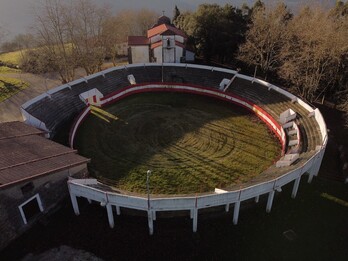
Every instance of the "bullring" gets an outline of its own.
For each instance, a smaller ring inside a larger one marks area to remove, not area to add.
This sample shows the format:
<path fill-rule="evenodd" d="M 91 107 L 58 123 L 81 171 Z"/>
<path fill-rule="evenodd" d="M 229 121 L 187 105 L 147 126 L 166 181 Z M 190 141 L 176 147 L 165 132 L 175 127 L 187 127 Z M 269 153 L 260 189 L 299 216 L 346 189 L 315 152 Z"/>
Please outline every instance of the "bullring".
<path fill-rule="evenodd" d="M 282 146 L 283 158 L 275 164 L 281 166 L 278 162 L 285 161 L 292 155 L 296 155 L 291 165 L 279 168 L 274 166 L 238 188 L 232 188 L 228 190 L 217 188 L 214 192 L 195 195 L 150 197 L 128 193 L 120 193 L 94 179 L 70 180 L 68 184 L 75 213 L 79 214 L 76 197 L 84 197 L 88 199 L 97 201 L 107 209 L 110 227 L 114 226 L 113 208 L 119 215 L 122 208 L 128 208 L 147 211 L 150 234 L 153 234 L 153 222 L 156 218 L 156 212 L 163 211 L 169 211 L 188 210 L 193 221 L 193 230 L 197 231 L 198 211 L 208 207 L 224 205 L 228 212 L 230 205 L 234 206 L 233 223 L 237 223 L 241 202 L 253 198 L 257 201 L 260 195 L 268 194 L 266 209 L 269 213 L 271 209 L 275 191 L 281 191 L 281 186 L 294 181 L 292 196 L 295 198 L 302 174 L 309 173 L 309 182 L 318 172 L 327 142 L 327 135 L 325 123 L 318 109 L 312 107 L 293 95 L 272 84 L 240 74 L 235 71 L 207 66 L 178 64 L 140 64 L 113 68 L 56 88 L 24 104 L 21 109 L 26 122 L 49 132 L 52 138 L 58 133 L 63 123 L 76 117 L 76 121 L 70 135 L 70 144 L 72 145 L 78 127 L 91 109 L 91 104 L 101 106 L 111 103 L 133 94 L 152 91 L 173 92 L 185 92 L 212 97 L 235 103 L 254 112 L 277 136 Z M 281 114 L 291 116 L 295 115 L 294 119 L 284 123 Z M 291 137 L 293 131 L 297 133 L 297 141 L 292 141 Z M 289 133 L 285 132 L 291 128 Z"/>

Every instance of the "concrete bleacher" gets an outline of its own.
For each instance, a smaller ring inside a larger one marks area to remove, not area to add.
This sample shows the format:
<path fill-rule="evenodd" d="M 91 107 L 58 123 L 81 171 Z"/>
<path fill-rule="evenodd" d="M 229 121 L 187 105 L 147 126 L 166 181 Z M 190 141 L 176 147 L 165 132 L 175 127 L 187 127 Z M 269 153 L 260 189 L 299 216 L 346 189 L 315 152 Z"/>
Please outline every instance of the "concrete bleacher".
<path fill-rule="evenodd" d="M 193 85 L 218 89 L 223 78 L 230 79 L 235 75 L 231 72 L 219 71 L 212 67 L 207 69 L 198 68 L 194 68 L 183 66 L 140 65 L 138 66 L 127 66 L 117 69 L 99 73 L 68 84 L 65 88 L 61 88 L 57 91 L 49 93 L 47 96 L 29 105 L 25 110 L 34 117 L 45 123 L 47 128 L 54 134 L 62 123 L 73 118 L 87 105 L 79 98 L 79 94 L 95 88 L 97 89 L 105 96 L 122 89 L 131 85 L 127 77 L 132 74 L 135 79 L 137 84 L 152 83 L 159 83 L 163 82 L 174 83 L 192 84 Z M 299 104 L 287 97 L 274 90 L 255 82 L 236 77 L 226 92 L 231 93 L 250 101 L 258 105 L 270 114 L 274 119 L 279 120 L 279 115 L 286 110 L 291 109 L 297 114 L 295 121 L 300 131 L 301 143 L 301 153 L 309 152 L 315 150 L 317 145 L 321 145 L 321 136 L 318 125 L 314 117 L 309 117 L 308 111 Z"/>

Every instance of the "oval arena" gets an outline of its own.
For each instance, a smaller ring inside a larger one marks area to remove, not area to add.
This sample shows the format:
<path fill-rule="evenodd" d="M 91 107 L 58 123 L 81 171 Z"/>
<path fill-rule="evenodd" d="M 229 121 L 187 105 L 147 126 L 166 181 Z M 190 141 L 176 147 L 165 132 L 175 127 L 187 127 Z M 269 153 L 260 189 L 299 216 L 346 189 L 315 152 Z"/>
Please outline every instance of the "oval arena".
<path fill-rule="evenodd" d="M 296 197 L 302 175 L 307 174 L 309 183 L 317 175 L 321 164 L 327 142 L 327 133 L 326 126 L 320 111 L 288 92 L 274 85 L 258 79 L 241 74 L 236 71 L 208 66 L 181 64 L 137 64 L 112 68 L 58 87 L 49 91 L 22 105 L 21 110 L 23 117 L 27 123 L 46 131 L 53 137 L 62 130 L 62 126 L 74 118 L 74 123 L 71 127 L 69 138 L 70 147 L 74 147 L 74 143 L 79 127 L 88 115 L 95 113 L 101 108 L 117 102 L 128 96 L 132 96 L 140 93 L 159 92 L 175 92 L 206 96 L 238 105 L 254 113 L 259 119 L 265 123 L 278 139 L 281 145 L 281 156 L 274 164 L 251 179 L 237 186 L 216 187 L 213 191 L 180 195 L 171 195 L 137 194 L 115 188 L 100 180 L 91 178 L 85 179 L 69 179 L 68 186 L 75 214 L 79 214 L 77 197 L 81 197 L 98 202 L 106 208 L 110 227 L 114 227 L 114 211 L 120 216 L 122 208 L 134 209 L 147 212 L 149 231 L 152 235 L 154 231 L 154 222 L 158 212 L 167 211 L 187 211 L 187 215 L 191 217 L 193 225 L 193 232 L 197 230 L 199 211 L 211 207 L 224 206 L 226 211 L 233 205 L 233 223 L 237 224 L 241 204 L 245 201 L 254 198 L 257 203 L 261 195 L 268 195 L 266 211 L 270 212 L 276 190 L 280 192 L 283 185 L 293 182 L 292 198 Z M 101 117 L 108 118 L 105 114 Z"/>

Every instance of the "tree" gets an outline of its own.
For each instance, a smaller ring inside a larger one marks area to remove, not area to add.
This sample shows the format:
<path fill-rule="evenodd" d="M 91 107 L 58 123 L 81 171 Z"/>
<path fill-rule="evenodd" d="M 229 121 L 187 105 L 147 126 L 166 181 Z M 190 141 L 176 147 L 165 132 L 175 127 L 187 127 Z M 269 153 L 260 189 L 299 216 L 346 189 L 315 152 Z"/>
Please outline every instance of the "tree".
<path fill-rule="evenodd" d="M 73 8 L 71 8 L 67 18 L 68 26 L 68 33 L 73 53 L 77 60 L 78 65 L 85 69 L 87 76 L 101 70 L 101 66 L 103 63 L 106 56 L 105 42 L 103 30 L 105 24 L 111 15 L 106 8 L 100 8 L 94 4 L 89 0 L 78 0 L 74 2 Z"/>
<path fill-rule="evenodd" d="M 6 29 L 0 24 L 0 44 L 5 41 L 5 36 L 6 38 L 7 33 Z"/>
<path fill-rule="evenodd" d="M 49 66 L 57 70 L 63 83 L 71 81 L 74 79 L 75 68 L 78 66 L 76 57 L 74 56 L 73 49 L 71 44 L 72 40 L 69 36 L 68 29 L 70 8 L 60 0 L 44 0 L 37 8 L 38 11 L 37 16 L 37 27 L 36 25 L 39 45 L 42 46 L 41 51 L 45 53 L 45 57 L 51 61 Z"/>
<path fill-rule="evenodd" d="M 246 34 L 246 42 L 240 46 L 238 58 L 245 63 L 252 66 L 258 66 L 266 77 L 269 71 L 276 71 L 280 65 L 281 59 L 281 52 L 282 46 L 288 41 L 287 28 L 288 23 L 291 19 L 292 15 L 284 4 L 280 3 L 274 8 L 264 8 L 263 5 L 261 7 L 253 8 L 250 27 Z"/>
<path fill-rule="evenodd" d="M 302 97 L 311 102 L 317 101 L 320 98 L 322 98 L 331 93 L 331 95 L 337 92 L 338 83 L 344 81 L 346 86 L 347 60 L 348 48 L 347 44 L 348 40 L 348 31 L 347 23 L 337 24 L 337 21 L 331 17 L 329 12 L 318 9 L 311 9 L 306 7 L 293 20 L 289 25 L 289 40 L 283 45 L 281 58 L 284 62 L 281 67 L 279 73 L 281 77 L 291 83 L 291 88 Z"/>
<path fill-rule="evenodd" d="M 37 32 L 39 41 L 40 51 L 46 53 L 40 56 L 36 55 L 32 56 L 37 58 L 44 57 L 48 58 L 50 68 L 57 70 L 63 82 L 74 80 L 75 70 L 78 66 L 85 69 L 87 75 L 91 74 L 101 69 L 101 66 L 107 54 L 107 39 L 105 37 L 105 25 L 111 16 L 107 8 L 101 8 L 96 5 L 90 0 L 74 0 L 69 3 L 63 0 L 44 0 L 42 5 L 38 6 L 37 23 Z"/>
<path fill-rule="evenodd" d="M 176 5 L 175 6 L 173 13 L 172 23 L 175 25 L 176 25 L 176 21 L 180 15 L 180 11 Z"/>
<path fill-rule="evenodd" d="M 111 17 L 104 23 L 103 30 L 105 48 L 106 48 L 107 57 L 111 59 L 114 65 L 116 65 L 116 58 L 118 54 L 117 52 L 119 44 L 126 42 L 129 35 L 141 35 L 145 36 L 148 29 L 152 27 L 158 17 L 157 13 L 147 9 L 143 9 L 139 10 L 124 10 L 120 12 L 116 15 Z"/>
<path fill-rule="evenodd" d="M 31 48 L 35 46 L 35 38 L 33 34 L 28 33 L 26 34 L 19 34 L 15 36 L 12 40 L 2 43 L 1 48 L 3 52 L 10 52 L 25 49 Z"/>
<path fill-rule="evenodd" d="M 178 16 L 176 20 L 176 26 L 185 31 L 194 44 L 198 55 L 202 56 L 206 60 L 216 59 L 222 63 L 231 60 L 235 52 L 237 51 L 239 43 L 242 42 L 244 33 L 246 30 L 246 20 L 241 10 L 230 5 L 226 5 L 222 7 L 216 4 L 201 4 L 195 13 L 186 12 Z"/>

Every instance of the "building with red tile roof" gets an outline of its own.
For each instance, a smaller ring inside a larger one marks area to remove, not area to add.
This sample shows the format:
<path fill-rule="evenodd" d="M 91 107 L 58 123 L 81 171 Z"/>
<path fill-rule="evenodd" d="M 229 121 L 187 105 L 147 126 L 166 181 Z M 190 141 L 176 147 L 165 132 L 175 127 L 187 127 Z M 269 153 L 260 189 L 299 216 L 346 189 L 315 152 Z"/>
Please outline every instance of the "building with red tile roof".
<path fill-rule="evenodd" d="M 177 28 L 171 23 L 169 18 L 165 16 L 161 16 L 153 27 L 147 31 L 147 36 L 128 36 L 129 59 L 129 63 L 146 63 L 150 62 L 165 63 L 177 63 L 189 61 L 194 61 L 194 53 L 187 46 L 187 35 L 181 30 Z"/>

